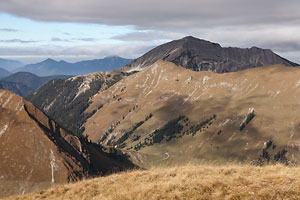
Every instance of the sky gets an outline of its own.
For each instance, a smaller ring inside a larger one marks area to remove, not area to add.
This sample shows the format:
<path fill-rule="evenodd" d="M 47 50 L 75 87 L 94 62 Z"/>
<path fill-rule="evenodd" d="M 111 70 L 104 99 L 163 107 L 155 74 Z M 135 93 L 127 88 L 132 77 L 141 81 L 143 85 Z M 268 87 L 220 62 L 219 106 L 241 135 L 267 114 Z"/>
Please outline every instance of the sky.
<path fill-rule="evenodd" d="M 218 43 L 225 48 L 229 46 L 247 48 L 254 46 L 270 49 L 282 56 L 300 64 L 300 0 L 294 0 L 184 0 L 113 0 L 53 0 L 49 1 L 41 0 L 0 0 L 0 58 L 5 58 L 19 60 L 25 63 L 39 62 L 49 57 L 58 60 L 65 60 L 71 62 L 117 55 L 127 58 L 135 58 L 140 56 L 156 46 L 175 39 L 179 39 L 188 35 Z"/>

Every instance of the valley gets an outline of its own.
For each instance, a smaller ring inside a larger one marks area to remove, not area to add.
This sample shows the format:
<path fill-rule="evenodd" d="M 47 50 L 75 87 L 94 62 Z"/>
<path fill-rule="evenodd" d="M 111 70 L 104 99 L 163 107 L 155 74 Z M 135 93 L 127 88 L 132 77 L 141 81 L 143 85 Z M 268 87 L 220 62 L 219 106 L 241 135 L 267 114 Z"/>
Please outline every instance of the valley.
<path fill-rule="evenodd" d="M 0 143 L 3 147 L 0 151 L 0 157 L 3 162 L 0 166 L 1 196 L 20 195 L 41 190 L 37 193 L 11 198 L 61 198 L 74 196 L 73 185 L 75 189 L 86 182 L 70 185 L 63 184 L 86 180 L 88 194 L 77 194 L 85 198 L 106 198 L 110 199 L 123 198 L 122 194 L 100 196 L 98 184 L 107 184 L 111 188 L 115 188 L 105 180 L 115 177 L 117 182 L 145 171 L 146 188 L 137 199 L 147 198 L 146 192 L 156 187 L 146 181 L 154 179 L 152 173 L 164 183 L 165 170 L 175 170 L 179 177 L 185 177 L 189 174 L 203 174 L 203 171 L 197 171 L 195 167 L 206 169 L 212 173 L 204 182 L 193 182 L 197 185 L 206 185 L 200 195 L 193 190 L 182 190 L 178 188 L 191 186 L 174 183 L 174 193 L 156 197 L 190 199 L 194 197 L 238 198 L 244 195 L 248 198 L 262 197 L 272 189 L 258 190 L 257 197 L 250 194 L 255 186 L 253 177 L 246 181 L 253 188 L 242 193 L 237 192 L 238 186 L 223 185 L 216 190 L 210 183 L 214 180 L 212 174 L 221 174 L 226 179 L 228 169 L 238 172 L 232 177 L 232 182 L 252 170 L 255 176 L 264 170 L 273 172 L 272 177 L 265 177 L 273 180 L 278 170 L 285 170 L 285 166 L 299 166 L 300 150 L 299 119 L 298 114 L 300 87 L 300 69 L 297 64 L 287 60 L 267 49 L 222 47 L 218 44 L 189 36 L 158 46 L 125 66 L 107 72 L 95 72 L 83 75 L 40 77 L 23 71 L 6 77 L 2 81 L 10 81 L 34 88 L 34 92 L 24 98 L 6 90 L 0 90 Z M 293 189 L 284 191 L 296 196 L 300 195 Z M 89 183 L 98 189 L 94 191 L 88 187 Z M 275 198 L 281 198 L 283 194 L 275 193 Z M 93 178 L 107 175 L 99 181 Z M 232 192 L 225 194 L 224 186 Z M 17 86 L 22 93 L 27 90 Z M 123 172 L 133 169 L 133 172 Z M 121 174 L 109 175 L 117 172 Z"/>
<path fill-rule="evenodd" d="M 72 1 L 62 0 L 1 0 L 0 8 L 0 199 L 15 200 L 58 199 L 91 200 L 292 200 L 300 200 L 300 36 L 300 1 L 260 0 L 245 1 L 237 0 L 188 0 L 184 1 L 164 0 L 124 0 L 116 1 L 76 0 Z"/>

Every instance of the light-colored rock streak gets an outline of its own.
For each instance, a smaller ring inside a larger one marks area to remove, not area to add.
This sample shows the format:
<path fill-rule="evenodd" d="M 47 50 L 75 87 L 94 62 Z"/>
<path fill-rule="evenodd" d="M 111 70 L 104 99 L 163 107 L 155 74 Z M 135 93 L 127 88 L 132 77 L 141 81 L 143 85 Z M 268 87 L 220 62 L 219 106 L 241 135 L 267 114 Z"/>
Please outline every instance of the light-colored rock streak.
<path fill-rule="evenodd" d="M 186 101 L 188 101 L 195 93 L 200 87 L 200 85 L 198 84 L 196 84 L 194 89 L 191 94 L 188 94 L 190 95 L 186 98 L 185 98 L 183 103 L 182 104 L 186 103 Z"/>
<path fill-rule="evenodd" d="M 51 148 L 50 150 L 50 159 L 51 173 L 51 178 L 52 176 L 51 181 L 51 183 L 54 184 L 55 182 L 54 176 L 54 172 L 58 167 L 55 162 L 55 157 L 53 152 Z"/>
<path fill-rule="evenodd" d="M 206 76 L 204 76 L 202 80 L 202 85 L 205 85 L 206 84 L 208 80 L 212 79 L 212 77 Z"/>
<path fill-rule="evenodd" d="M 97 79 L 97 77 L 96 73 L 92 73 L 94 74 L 90 74 L 83 76 L 81 77 L 83 77 L 83 81 L 79 87 L 76 95 L 73 100 L 73 101 L 79 96 L 84 93 L 88 90 L 90 89 L 90 84 Z"/>
<path fill-rule="evenodd" d="M 0 137 L 7 131 L 8 127 L 7 123 L 6 125 L 3 126 L 0 130 Z"/>
<path fill-rule="evenodd" d="M 56 97 L 49 105 L 44 108 L 45 111 L 49 111 L 49 109 L 53 106 L 56 101 Z"/>
<path fill-rule="evenodd" d="M 6 101 L 4 102 L 2 106 L 3 108 L 6 107 L 6 106 L 10 101 L 14 95 L 10 94 Z"/>

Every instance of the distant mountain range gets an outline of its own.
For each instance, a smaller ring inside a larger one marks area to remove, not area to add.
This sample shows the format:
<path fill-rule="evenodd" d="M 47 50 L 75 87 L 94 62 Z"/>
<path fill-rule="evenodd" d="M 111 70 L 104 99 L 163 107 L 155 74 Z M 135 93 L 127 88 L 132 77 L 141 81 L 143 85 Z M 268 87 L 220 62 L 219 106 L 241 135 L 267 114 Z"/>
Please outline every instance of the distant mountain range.
<path fill-rule="evenodd" d="M 94 112 L 89 113 L 84 111 L 91 102 L 94 95 L 113 84 L 105 84 L 105 87 L 100 86 L 108 80 L 107 75 L 114 77 L 114 83 L 120 80 L 131 73 L 127 73 L 124 77 L 125 72 L 132 72 L 141 70 L 146 68 L 154 62 L 160 59 L 164 60 L 168 60 L 175 63 L 181 67 L 191 69 L 195 71 L 202 70 L 207 70 L 219 72 L 225 72 L 236 71 L 266 64 L 267 65 L 271 63 L 277 64 L 284 64 L 290 66 L 298 65 L 285 59 L 275 54 L 270 50 L 265 50 L 257 48 L 244 49 L 236 48 L 223 48 L 217 44 L 195 38 L 190 36 L 164 44 L 155 48 L 132 62 L 125 67 L 121 68 L 118 73 L 103 75 L 98 75 L 96 79 L 94 73 L 83 76 L 80 76 L 76 79 L 68 79 L 56 81 L 46 84 L 35 93 L 29 96 L 28 99 L 54 119 L 61 123 L 65 124 L 67 128 L 75 132 L 81 132 L 85 130 L 81 127 L 84 119 L 89 118 Z M 123 70 L 123 74 L 119 73 Z"/>
<path fill-rule="evenodd" d="M 63 75 L 50 76 L 44 77 L 40 77 L 34 74 L 27 72 L 19 72 L 12 74 L 4 78 L 0 79 L 0 89 L 3 89 L 11 91 L 23 97 L 25 97 L 32 93 L 44 84 L 51 80 L 68 78 L 71 76 Z"/>
<path fill-rule="evenodd" d="M 40 76 L 61 75 L 82 75 L 94 72 L 103 71 L 108 71 L 119 68 L 126 65 L 132 61 L 132 59 L 127 59 L 115 56 L 111 56 L 113 57 L 108 57 L 101 59 L 90 60 L 82 61 L 74 63 L 70 63 L 63 61 L 57 61 L 50 58 L 38 63 L 34 64 L 29 64 L 17 70 L 21 71 L 30 72 L 36 74 Z"/>
<path fill-rule="evenodd" d="M 2 68 L 0 68 L 0 79 L 4 77 L 9 76 L 11 73 L 8 71 Z"/>
<path fill-rule="evenodd" d="M 167 43 L 156 48 L 121 68 L 106 72 L 98 72 L 50 81 L 42 86 L 25 100 L 7 91 L 0 91 L 0 126 L 0 143 L 5 144 L 4 148 L 0 148 L 0 180 L 12 180 L 12 186 L 0 183 L 0 190 L 10 192 L 16 188 L 20 191 L 19 180 L 28 183 L 62 183 L 67 180 L 75 180 L 96 175 L 109 173 L 116 166 L 118 171 L 130 166 L 116 159 L 120 152 L 127 152 L 129 157 L 136 164 L 144 168 L 157 165 L 173 165 L 185 163 L 216 163 L 239 162 L 258 165 L 271 164 L 299 164 L 300 120 L 298 112 L 300 93 L 300 69 L 297 64 L 283 58 L 269 50 L 255 47 L 242 49 L 230 47 L 224 48 L 218 44 L 188 36 L 184 38 Z M 37 71 L 56 69 L 63 71 L 65 62 L 48 59 L 40 65 L 30 65 Z M 28 86 L 31 81 L 24 81 Z M 24 188 L 27 192 L 32 188 Z M 31 101 L 35 106 L 26 101 Z"/>
<path fill-rule="evenodd" d="M 22 67 L 25 65 L 22 62 L 14 60 L 4 59 L 0 58 L 0 68 L 3 68 L 11 72 L 12 72 L 17 69 Z"/>
<path fill-rule="evenodd" d="M 35 90 L 37 89 L 47 82 L 54 79 L 62 79 L 72 77 L 68 75 L 61 75 L 49 76 L 41 77 L 36 75 L 29 72 L 19 72 L 15 73 L 0 80 L 5 81 L 19 83 L 23 84 Z"/>
<path fill-rule="evenodd" d="M 160 59 L 172 62 L 179 66 L 196 71 L 210 71 L 218 73 L 231 72 L 267 65 L 279 64 L 283 64 L 287 66 L 300 66 L 298 64 L 281 57 L 268 49 L 263 49 L 255 47 L 245 49 L 233 47 L 223 48 L 219 44 L 200 39 L 190 36 L 181 39 L 172 41 L 157 47 L 148 52 L 126 66 L 133 70 L 140 70 L 145 67 L 151 65 Z"/>
<path fill-rule="evenodd" d="M 115 56 L 111 57 L 107 57 L 103 59 L 99 59 L 82 61 L 74 63 L 70 63 L 63 61 L 56 61 L 50 58 L 39 63 L 34 64 L 30 64 L 16 70 L 20 72 L 12 74 L 8 71 L 6 69 L 0 68 L 0 88 L 3 89 L 9 90 L 23 97 L 25 97 L 32 93 L 44 84 L 51 80 L 68 78 L 72 75 L 81 75 L 93 72 L 104 71 L 110 71 L 114 69 L 119 68 L 127 64 L 133 60 L 131 59 L 127 59 Z M 2 63 L 8 68 L 15 69 L 16 66 L 22 66 L 22 63 L 12 60 L 0 59 L 0 64 Z"/>

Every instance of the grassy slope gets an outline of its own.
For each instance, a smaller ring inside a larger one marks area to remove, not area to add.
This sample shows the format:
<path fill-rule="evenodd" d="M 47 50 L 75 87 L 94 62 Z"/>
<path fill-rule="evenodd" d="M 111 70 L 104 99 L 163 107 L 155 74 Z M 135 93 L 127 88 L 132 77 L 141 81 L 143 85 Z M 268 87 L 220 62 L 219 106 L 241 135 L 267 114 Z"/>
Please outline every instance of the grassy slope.
<path fill-rule="evenodd" d="M 300 199 L 300 193 L 299 187 L 300 183 L 300 172 L 299 167 L 286 167 L 278 165 L 274 166 L 256 167 L 248 165 L 230 165 L 219 167 L 211 165 L 187 165 L 182 167 L 158 168 L 153 168 L 149 170 L 140 170 L 111 175 L 106 177 L 98 178 L 84 181 L 74 184 L 61 185 L 53 188 L 22 196 L 7 198 L 10 199 L 113 199 L 117 200 L 122 199 L 219 199 Z"/>
<path fill-rule="evenodd" d="M 114 129 L 103 144 L 107 144 L 113 137 L 115 142 L 125 133 L 132 129 L 132 127 L 152 113 L 153 117 L 136 129 L 125 142 L 125 149 L 131 149 L 140 142 L 143 143 L 150 134 L 163 127 L 166 123 L 180 115 L 184 115 L 190 119 L 191 125 L 197 124 L 216 113 L 216 119 L 205 131 L 199 132 L 194 136 L 186 135 L 182 138 L 163 142 L 142 148 L 137 152 L 159 157 L 153 159 L 154 163 L 149 160 L 142 159 L 144 164 L 156 165 L 156 160 L 164 158 L 167 152 L 170 156 L 168 161 L 178 164 L 193 160 L 217 160 L 221 163 L 231 160 L 250 162 L 257 160 L 268 140 L 273 140 L 277 146 L 274 153 L 286 149 L 288 158 L 292 162 L 299 162 L 299 151 L 298 147 L 300 143 L 300 118 L 298 113 L 300 93 L 300 68 L 288 67 L 280 65 L 261 67 L 232 73 L 218 74 L 207 72 L 196 72 L 178 67 L 171 63 L 160 61 L 144 70 L 122 80 L 107 90 L 101 92 L 93 97 L 87 111 L 91 112 L 103 104 L 102 108 L 97 111 L 85 124 L 85 132 L 93 142 L 97 142 L 112 126 Z M 240 125 L 247 115 L 249 108 L 254 108 L 256 117 L 240 132 Z M 137 135 L 141 137 L 137 141 L 133 140 Z M 223 133 L 218 134 L 219 130 Z"/>

